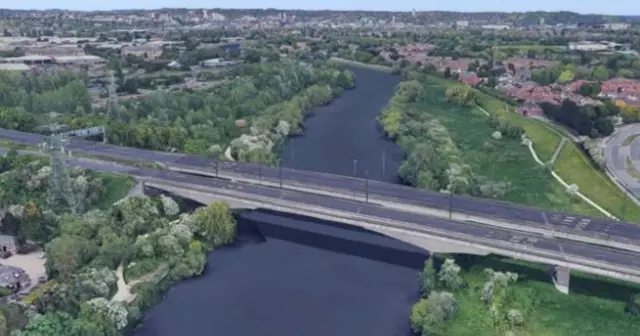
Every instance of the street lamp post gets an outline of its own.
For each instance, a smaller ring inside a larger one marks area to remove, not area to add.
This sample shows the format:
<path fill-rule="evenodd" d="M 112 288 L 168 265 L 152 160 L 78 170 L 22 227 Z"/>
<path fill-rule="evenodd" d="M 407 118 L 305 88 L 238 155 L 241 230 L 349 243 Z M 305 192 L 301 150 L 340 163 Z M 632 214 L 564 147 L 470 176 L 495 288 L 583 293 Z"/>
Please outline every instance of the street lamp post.
<path fill-rule="evenodd" d="M 449 199 L 449 220 L 453 219 L 452 218 L 452 214 L 453 198 L 453 188 L 450 188 Z"/>
<path fill-rule="evenodd" d="M 219 176 L 219 162 L 221 161 L 217 160 L 215 162 L 215 175 L 217 179 Z"/>
<path fill-rule="evenodd" d="M 365 170 L 365 202 L 368 203 L 369 195 L 368 197 L 369 187 L 368 170 Z"/>
<path fill-rule="evenodd" d="M 258 162 L 258 170 L 259 184 L 262 184 L 262 163 L 260 162 Z"/>
<path fill-rule="evenodd" d="M 354 159 L 353 162 L 353 171 L 354 183 L 357 178 L 357 159 Z M 357 189 L 354 185 L 353 195 L 354 199 L 356 198 L 357 194 Z"/>
<path fill-rule="evenodd" d="M 279 158 L 278 162 L 279 176 L 279 186 L 281 190 L 283 187 L 282 167 L 282 162 Z"/>

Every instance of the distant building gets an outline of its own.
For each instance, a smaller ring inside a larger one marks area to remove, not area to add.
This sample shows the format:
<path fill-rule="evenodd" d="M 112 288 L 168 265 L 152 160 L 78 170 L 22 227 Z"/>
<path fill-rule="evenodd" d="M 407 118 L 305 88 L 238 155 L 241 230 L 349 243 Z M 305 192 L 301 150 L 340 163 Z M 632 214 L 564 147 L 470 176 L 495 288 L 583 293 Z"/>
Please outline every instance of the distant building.
<path fill-rule="evenodd" d="M 468 71 L 466 72 L 462 72 L 460 75 L 460 80 L 464 83 L 469 85 L 474 86 L 478 85 L 482 80 L 482 79 L 478 77 L 477 73 Z"/>
<path fill-rule="evenodd" d="M 53 64 L 53 58 L 48 56 L 36 55 L 26 55 L 19 57 L 14 57 L 0 58 L 0 64 L 20 64 L 20 63 L 28 65 L 36 65 Z"/>
<path fill-rule="evenodd" d="M 32 70 L 30 69 L 32 68 L 27 65 L 22 63 L 16 64 L 11 63 L 8 63 L 4 64 L 0 64 L 0 71 L 15 71 L 26 72 Z"/>
<path fill-rule="evenodd" d="M 538 105 L 532 102 L 525 102 L 523 105 L 517 108 L 517 112 L 522 115 L 525 116 L 542 116 L 543 112 L 542 108 Z"/>
<path fill-rule="evenodd" d="M 78 55 L 74 56 L 59 56 L 53 58 L 54 62 L 59 65 L 90 65 L 105 64 L 106 60 L 98 56 L 92 55 Z"/>
<path fill-rule="evenodd" d="M 631 25 L 628 23 L 606 23 L 608 24 L 604 24 L 604 29 L 607 29 L 616 31 L 621 30 L 625 30 L 629 29 Z"/>

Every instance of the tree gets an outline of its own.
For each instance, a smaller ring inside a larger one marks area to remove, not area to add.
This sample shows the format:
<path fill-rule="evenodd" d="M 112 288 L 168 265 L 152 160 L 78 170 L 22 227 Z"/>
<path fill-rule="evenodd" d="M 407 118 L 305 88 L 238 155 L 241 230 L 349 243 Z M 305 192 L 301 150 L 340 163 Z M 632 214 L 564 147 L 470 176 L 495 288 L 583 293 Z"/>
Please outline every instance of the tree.
<path fill-rule="evenodd" d="M 236 222 L 227 203 L 223 202 L 215 202 L 206 207 L 198 208 L 193 215 L 193 225 L 196 232 L 204 241 L 215 248 L 231 242 L 235 238 Z"/>
<path fill-rule="evenodd" d="M 423 270 L 419 275 L 419 284 L 420 290 L 422 297 L 427 298 L 431 292 L 431 291 L 435 289 L 437 284 L 436 281 L 436 271 L 434 267 L 433 260 L 433 256 L 431 256 L 425 263 Z"/>
<path fill-rule="evenodd" d="M 517 274 L 509 272 L 497 272 L 491 269 L 485 269 L 488 278 L 483 287 L 482 299 L 488 306 L 488 311 L 491 316 L 494 326 L 500 330 L 508 330 L 517 325 L 519 325 L 523 322 L 522 314 L 518 311 L 512 308 L 514 298 L 512 284 L 516 282 L 518 278 Z"/>
<path fill-rule="evenodd" d="M 37 315 L 31 318 L 25 328 L 21 331 L 16 333 L 16 336 L 50 336 L 69 335 L 69 331 L 73 322 L 73 318 L 68 314 L 64 312 L 55 312 L 42 315 Z"/>
<path fill-rule="evenodd" d="M 447 334 L 444 329 L 444 322 L 451 319 L 455 316 L 457 309 L 457 303 L 453 294 L 446 292 L 432 292 L 427 299 L 422 299 L 412 307 L 410 319 L 410 323 L 413 331 L 417 334 L 438 336 Z"/>
<path fill-rule="evenodd" d="M 460 268 L 453 259 L 446 259 L 438 273 L 438 280 L 442 283 L 443 287 L 452 291 L 456 291 L 462 287 L 463 283 L 462 277 L 460 275 Z"/>
<path fill-rule="evenodd" d="M 69 235 L 62 235 L 55 238 L 45 245 L 45 251 L 46 259 L 45 266 L 47 270 L 47 274 L 51 278 L 58 276 L 69 276 L 74 272 L 79 269 L 94 257 L 98 250 L 97 245 L 91 241 L 81 237 Z"/>

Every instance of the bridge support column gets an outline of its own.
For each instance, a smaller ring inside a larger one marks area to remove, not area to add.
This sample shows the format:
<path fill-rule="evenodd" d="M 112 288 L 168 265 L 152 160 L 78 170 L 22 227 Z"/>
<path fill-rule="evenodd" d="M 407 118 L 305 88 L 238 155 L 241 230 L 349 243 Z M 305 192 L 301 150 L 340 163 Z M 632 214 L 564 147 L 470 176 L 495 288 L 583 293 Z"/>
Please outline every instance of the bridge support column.
<path fill-rule="evenodd" d="M 570 270 L 568 267 L 558 266 L 552 266 L 552 280 L 557 290 L 564 294 L 569 294 L 570 274 Z"/>

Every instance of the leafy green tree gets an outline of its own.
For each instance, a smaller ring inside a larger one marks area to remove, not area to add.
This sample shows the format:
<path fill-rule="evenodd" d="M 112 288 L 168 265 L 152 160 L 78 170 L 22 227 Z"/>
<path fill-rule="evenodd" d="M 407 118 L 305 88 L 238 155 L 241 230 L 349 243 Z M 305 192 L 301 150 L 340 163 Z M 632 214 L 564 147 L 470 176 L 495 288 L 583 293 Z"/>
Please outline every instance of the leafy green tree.
<path fill-rule="evenodd" d="M 425 263 L 423 270 L 419 274 L 419 284 L 421 295 L 422 297 L 427 298 L 431 292 L 435 289 L 437 285 L 437 281 L 436 277 L 437 273 L 434 267 L 433 257 L 430 257 Z"/>
<path fill-rule="evenodd" d="M 23 330 L 16 333 L 16 336 L 50 336 L 69 335 L 69 331 L 73 321 L 72 315 L 62 312 L 54 312 L 41 315 L 37 315 L 31 318 L 28 324 Z"/>
<path fill-rule="evenodd" d="M 207 206 L 196 210 L 193 215 L 193 225 L 197 234 L 208 244 L 214 248 L 229 243 L 235 238 L 236 228 L 236 222 L 227 203 L 221 202 L 215 202 Z"/>
<path fill-rule="evenodd" d="M 49 277 L 53 278 L 57 276 L 69 276 L 79 269 L 92 259 L 98 253 L 98 246 L 93 242 L 81 237 L 69 235 L 62 235 L 55 238 L 45 245 L 45 251 L 46 259 L 45 266 Z"/>
<path fill-rule="evenodd" d="M 460 273 L 460 268 L 453 259 L 446 259 L 438 273 L 438 280 L 442 283 L 443 287 L 451 291 L 455 291 L 461 288 L 463 284 L 462 276 L 461 278 Z"/>

